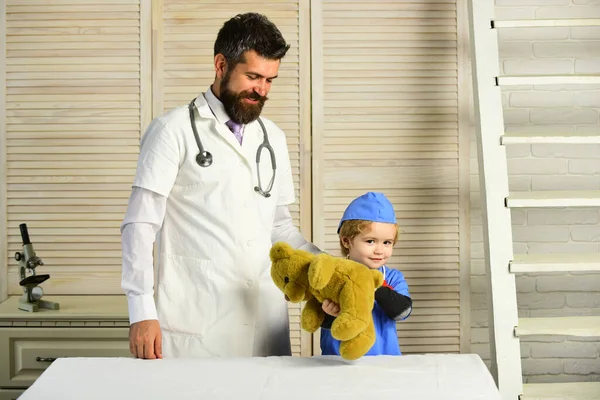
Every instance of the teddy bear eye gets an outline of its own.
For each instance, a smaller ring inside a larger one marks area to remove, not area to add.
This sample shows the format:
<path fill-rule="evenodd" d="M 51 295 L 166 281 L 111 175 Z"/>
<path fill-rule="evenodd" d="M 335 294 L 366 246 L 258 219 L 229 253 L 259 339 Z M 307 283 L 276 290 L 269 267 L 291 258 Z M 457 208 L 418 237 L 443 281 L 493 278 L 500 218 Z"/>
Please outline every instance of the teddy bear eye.
<path fill-rule="evenodd" d="M 285 284 L 289 283 L 289 278 L 288 277 L 284 277 L 284 283 L 287 283 Z"/>

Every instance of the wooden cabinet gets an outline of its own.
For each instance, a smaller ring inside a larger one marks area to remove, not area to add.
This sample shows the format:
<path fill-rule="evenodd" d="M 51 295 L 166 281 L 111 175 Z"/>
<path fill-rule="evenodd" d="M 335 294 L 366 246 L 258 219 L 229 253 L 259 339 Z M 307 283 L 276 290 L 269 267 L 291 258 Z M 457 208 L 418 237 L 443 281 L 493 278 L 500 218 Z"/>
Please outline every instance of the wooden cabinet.
<path fill-rule="evenodd" d="M 30 328 L 0 328 L 0 353 L 7 355 L 0 362 L 0 387 L 27 387 L 56 359 L 62 357 L 129 357 L 128 328 L 46 328 L 32 327 Z"/>
<path fill-rule="evenodd" d="M 18 296 L 13 296 L 0 304 L 0 379 L 0 400 L 14 399 L 33 383 L 40 375 L 55 359 L 63 357 L 131 357 L 129 350 L 127 305 L 125 296 L 48 296 L 48 300 L 57 301 L 60 305 L 60 310 L 44 310 L 33 313 L 18 310 Z"/>
<path fill-rule="evenodd" d="M 25 391 L 23 390 L 15 389 L 17 390 L 9 389 L 0 389 L 0 400 L 17 400 L 17 398 Z"/>

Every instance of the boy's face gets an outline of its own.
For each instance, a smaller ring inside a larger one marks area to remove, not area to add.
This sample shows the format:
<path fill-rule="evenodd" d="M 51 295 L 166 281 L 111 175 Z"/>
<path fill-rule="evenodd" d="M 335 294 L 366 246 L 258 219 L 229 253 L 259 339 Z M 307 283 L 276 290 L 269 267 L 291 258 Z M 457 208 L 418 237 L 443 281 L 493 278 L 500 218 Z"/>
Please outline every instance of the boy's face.
<path fill-rule="evenodd" d="M 377 269 L 386 264 L 393 251 L 394 240 L 396 236 L 396 226 L 393 224 L 374 222 L 370 224 L 370 230 L 364 233 L 360 233 L 350 241 L 344 239 L 343 243 L 349 250 L 349 258 L 354 261 L 359 262 L 372 269 Z"/>

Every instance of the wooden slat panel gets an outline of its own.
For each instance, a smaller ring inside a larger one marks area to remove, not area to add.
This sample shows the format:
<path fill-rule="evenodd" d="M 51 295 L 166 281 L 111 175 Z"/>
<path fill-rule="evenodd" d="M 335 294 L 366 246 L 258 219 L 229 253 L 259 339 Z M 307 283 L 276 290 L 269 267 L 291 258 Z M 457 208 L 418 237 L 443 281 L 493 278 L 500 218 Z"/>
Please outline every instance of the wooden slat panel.
<path fill-rule="evenodd" d="M 203 3 L 188 4 L 175 1 L 164 3 L 163 23 L 165 28 L 163 36 L 164 46 L 163 72 L 164 82 L 164 95 L 163 111 L 188 102 L 189 98 L 197 94 L 192 88 L 199 88 L 206 90 L 214 77 L 212 50 L 216 33 L 224 21 L 239 12 L 254 11 L 263 12 L 276 23 L 292 46 L 282 63 L 280 70 L 280 76 L 275 83 L 270 94 L 271 99 L 265 107 L 264 115 L 274 120 L 285 131 L 289 138 L 291 158 L 299 158 L 299 148 L 292 145 L 298 142 L 300 126 L 292 123 L 299 120 L 299 49 L 298 45 L 299 35 L 298 20 L 286 20 L 286 18 L 298 18 L 298 1 L 280 2 L 268 2 L 264 5 L 255 1 L 241 1 L 237 4 L 224 4 L 216 9 L 213 5 Z M 286 104 L 277 99 L 279 93 L 288 96 L 291 101 Z M 166 95 L 177 89 L 179 95 L 173 98 Z M 189 31 L 181 31 L 181 26 L 192 26 Z M 194 59 L 182 60 L 187 54 Z M 294 215 L 296 221 L 299 225 L 299 215 Z M 299 176 L 295 180 L 299 183 Z"/>
<path fill-rule="evenodd" d="M 6 23 L 6 5 L 4 2 L 0 4 L 0 211 L 0 294 L 0 301 L 4 301 L 8 295 L 8 266 L 5 261 L 8 253 L 7 234 L 7 216 L 5 211 L 8 203 L 6 182 L 5 177 L 7 173 L 6 156 L 6 134 L 5 123 L 6 101 L 6 93 L 5 76 L 7 68 L 6 57 Z"/>
<path fill-rule="evenodd" d="M 307 26 L 308 0 L 269 0 L 262 2 L 255 0 L 209 1 L 163 0 L 159 24 L 161 35 L 157 59 L 160 76 L 155 76 L 155 114 L 189 103 L 190 99 L 207 90 L 214 79 L 214 67 L 213 48 L 217 33 L 225 21 L 238 13 L 259 12 L 269 17 L 278 27 L 291 47 L 281 64 L 278 78 L 273 84 L 263 115 L 277 123 L 287 136 L 297 201 L 290 209 L 295 224 L 301 228 L 306 237 L 310 237 L 310 187 L 306 185 L 310 178 L 308 171 L 304 177 L 300 174 L 306 170 L 305 156 L 301 154 L 301 149 L 309 135 L 310 127 L 305 118 L 309 110 L 306 104 L 309 93 L 301 91 L 302 82 L 309 82 L 308 65 L 301 64 L 309 57 Z M 310 343 L 302 345 L 299 317 L 290 321 L 291 335 L 295 355 L 310 355 Z M 298 305 L 290 305 L 290 314 L 300 315 Z"/>
<path fill-rule="evenodd" d="M 45 264 L 38 272 L 52 274 L 44 286 L 48 294 L 122 294 L 120 287 L 121 264 L 119 227 L 124 215 L 136 166 L 141 128 L 149 123 L 149 50 L 149 5 L 136 0 L 96 0 L 89 2 L 70 0 L 10 0 L 6 6 L 6 141 L 7 233 L 9 294 L 20 294 L 18 266 L 12 255 L 21 248 L 19 223 L 27 223 L 33 245 Z"/>
<path fill-rule="evenodd" d="M 313 90 L 325 93 L 313 106 L 315 180 L 314 225 L 317 242 L 334 255 L 341 255 L 336 229 L 345 208 L 351 200 L 367 191 L 383 191 L 394 204 L 401 229 L 400 240 L 387 266 L 403 270 L 414 299 L 414 308 L 411 317 L 397 326 L 402 353 L 441 352 L 458 352 L 460 345 L 460 285 L 459 183 L 458 86 L 456 1 L 369 2 L 365 0 L 337 0 L 324 2 L 313 12 L 319 14 L 322 32 L 316 35 L 313 44 Z"/>

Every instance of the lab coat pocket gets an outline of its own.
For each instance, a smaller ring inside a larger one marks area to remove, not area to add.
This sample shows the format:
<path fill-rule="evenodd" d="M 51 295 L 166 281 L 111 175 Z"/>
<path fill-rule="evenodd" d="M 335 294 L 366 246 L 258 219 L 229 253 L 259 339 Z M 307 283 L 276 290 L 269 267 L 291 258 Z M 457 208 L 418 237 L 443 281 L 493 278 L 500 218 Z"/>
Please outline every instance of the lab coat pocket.
<path fill-rule="evenodd" d="M 215 265 L 213 261 L 171 254 L 162 254 L 162 267 L 159 272 L 157 290 L 157 309 L 160 321 L 163 327 L 170 331 L 185 334 L 203 336 L 217 320 L 217 301 L 214 281 Z"/>
<path fill-rule="evenodd" d="M 177 190 L 185 191 L 194 190 L 199 187 L 209 192 L 215 189 L 221 182 L 234 174 L 232 165 L 221 155 L 215 155 L 213 163 L 207 167 L 201 167 L 193 160 L 186 160 L 186 162 L 180 170 L 176 181 L 174 187 Z"/>

